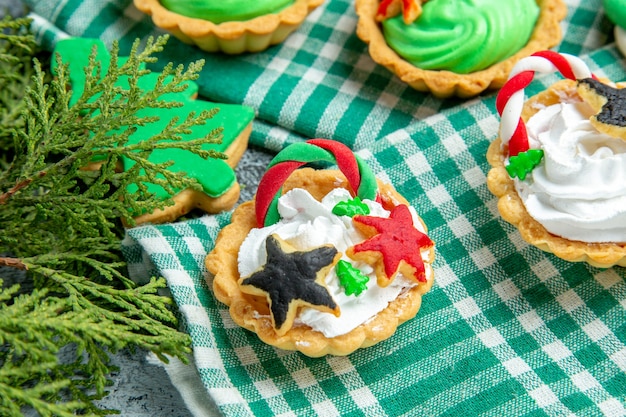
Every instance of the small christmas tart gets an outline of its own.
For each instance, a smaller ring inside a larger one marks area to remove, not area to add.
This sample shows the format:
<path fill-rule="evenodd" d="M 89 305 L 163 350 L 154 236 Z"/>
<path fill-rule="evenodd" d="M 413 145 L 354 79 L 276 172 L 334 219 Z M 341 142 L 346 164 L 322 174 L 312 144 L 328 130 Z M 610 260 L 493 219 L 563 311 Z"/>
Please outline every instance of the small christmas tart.
<path fill-rule="evenodd" d="M 369 53 L 374 61 L 386 67 L 403 81 L 418 91 L 429 92 L 440 98 L 455 96 L 464 98 L 474 96 L 486 90 L 496 89 L 502 86 L 514 64 L 520 59 L 534 52 L 555 46 L 561 39 L 560 21 L 566 16 L 567 9 L 563 0 L 511 0 L 505 1 L 481 0 L 356 0 L 355 6 L 358 17 L 357 35 L 369 45 Z"/>
<path fill-rule="evenodd" d="M 422 296 L 433 284 L 434 245 L 422 220 L 404 198 L 390 185 L 376 179 L 368 166 L 346 146 L 331 140 L 315 139 L 288 146 L 273 159 L 260 183 L 255 199 L 239 206 L 233 213 L 231 223 L 219 233 L 214 250 L 206 258 L 207 269 L 214 275 L 208 278 L 217 299 L 228 305 L 231 316 L 237 324 L 256 333 L 263 342 L 279 348 L 299 351 L 311 357 L 319 357 L 327 354 L 346 355 L 358 349 L 370 346 L 390 337 L 400 324 L 414 317 L 420 308 Z M 303 165 L 316 162 L 336 164 L 339 169 L 314 169 Z"/>
<path fill-rule="evenodd" d="M 219 1 L 201 0 L 134 0 L 135 6 L 141 11 L 151 16 L 155 25 L 171 33 L 183 42 L 195 45 L 201 49 L 210 52 L 223 52 L 229 54 L 239 54 L 249 52 L 258 52 L 284 41 L 288 35 L 298 28 L 312 10 L 322 4 L 324 0 L 223 0 Z"/>
<path fill-rule="evenodd" d="M 488 147 L 487 158 L 492 167 L 488 175 L 488 188 L 499 198 L 498 209 L 503 218 L 517 227 L 524 240 L 563 259 L 570 261 L 583 261 L 597 267 L 626 266 L 626 142 L 626 89 L 622 89 L 626 83 L 616 84 L 597 78 L 582 60 L 574 56 L 547 51 L 541 51 L 519 61 L 497 96 L 496 107 L 501 116 L 499 137 Z M 537 73 L 559 72 L 565 79 L 557 82 L 544 91 L 526 100 L 523 91 Z"/>

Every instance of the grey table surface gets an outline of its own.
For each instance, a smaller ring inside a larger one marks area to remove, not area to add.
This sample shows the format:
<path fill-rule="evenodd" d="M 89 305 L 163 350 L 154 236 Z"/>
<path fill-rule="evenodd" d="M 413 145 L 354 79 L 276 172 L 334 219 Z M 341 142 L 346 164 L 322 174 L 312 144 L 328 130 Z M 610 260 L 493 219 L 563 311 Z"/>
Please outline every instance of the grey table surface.
<path fill-rule="evenodd" d="M 112 375 L 113 385 L 108 389 L 109 394 L 97 403 L 103 408 L 120 410 L 123 417 L 189 417 L 194 416 L 187 408 L 179 392 L 172 384 L 169 377 L 163 367 L 151 363 L 147 358 L 148 352 L 141 350 L 134 352 L 124 350 L 111 356 L 112 363 L 120 369 Z M 262 151 L 250 148 L 245 153 L 236 170 L 237 177 L 242 189 L 239 202 L 250 200 L 257 187 L 258 182 L 269 161 L 271 156 Z M 0 16 L 8 13 L 13 16 L 23 15 L 25 9 L 20 0 L 0 0 Z"/>

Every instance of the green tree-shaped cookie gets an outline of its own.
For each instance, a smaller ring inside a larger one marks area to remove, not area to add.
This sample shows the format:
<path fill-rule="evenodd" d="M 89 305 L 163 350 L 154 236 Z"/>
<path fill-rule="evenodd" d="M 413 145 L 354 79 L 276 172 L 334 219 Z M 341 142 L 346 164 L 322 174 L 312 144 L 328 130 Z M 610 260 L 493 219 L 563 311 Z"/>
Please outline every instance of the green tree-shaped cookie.
<path fill-rule="evenodd" d="M 244 106 L 212 103 L 197 99 L 198 85 L 191 81 L 180 86 L 175 93 L 163 94 L 158 93 L 170 81 L 159 72 L 146 71 L 136 80 L 121 76 L 116 82 L 117 87 L 131 92 L 134 99 L 148 101 L 150 97 L 159 96 L 159 106 L 146 107 L 137 114 L 145 119 L 145 123 L 137 125 L 127 138 L 127 145 L 154 140 L 155 146 L 148 158 L 149 162 L 155 164 L 167 163 L 171 172 L 185 172 L 187 176 L 196 179 L 204 193 L 213 198 L 221 196 L 237 182 L 233 168 L 223 158 L 227 150 L 246 129 L 254 117 L 253 109 Z M 85 69 L 89 62 L 91 53 L 95 47 L 101 78 L 110 69 L 111 55 L 102 41 L 94 39 L 70 38 L 57 43 L 54 51 L 59 54 L 63 65 L 69 65 L 72 94 L 70 106 L 82 100 L 86 79 Z M 153 194 L 164 200 L 181 191 L 169 189 L 163 177 L 147 178 L 139 184 L 142 190 L 131 190 Z M 171 147 L 171 141 L 192 141 L 201 139 L 205 141 L 201 148 L 206 152 L 201 156 L 180 148 Z M 125 103 L 120 95 L 107 97 L 109 104 L 108 108 L 94 109 L 92 117 L 96 118 L 99 112 L 122 112 Z M 170 124 L 190 126 L 181 137 L 165 138 L 160 134 Z M 123 169 L 127 170 L 137 162 L 126 154 L 122 159 Z M 205 118 L 205 124 L 195 125 L 188 121 L 200 117 Z M 128 57 L 120 57 L 116 62 L 118 66 L 126 65 Z M 105 125 L 96 128 L 106 129 Z"/>

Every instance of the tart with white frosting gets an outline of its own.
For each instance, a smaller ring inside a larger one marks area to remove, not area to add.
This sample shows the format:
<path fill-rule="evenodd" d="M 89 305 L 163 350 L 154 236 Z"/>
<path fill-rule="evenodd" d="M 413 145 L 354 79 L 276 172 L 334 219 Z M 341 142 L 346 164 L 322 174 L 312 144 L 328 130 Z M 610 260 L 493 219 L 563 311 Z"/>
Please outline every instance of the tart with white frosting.
<path fill-rule="evenodd" d="M 489 147 L 487 158 L 492 167 L 488 176 L 488 187 L 499 198 L 498 207 L 503 218 L 518 227 L 523 238 L 530 243 L 568 261 L 584 261 L 597 267 L 626 266 L 626 125 L 626 91 L 619 85 L 596 78 L 581 60 L 569 55 L 545 51 L 522 61 L 515 67 L 497 99 L 497 107 L 502 116 L 500 135 Z M 530 83 L 535 72 L 560 72 L 566 78 L 528 100 L 524 100 L 524 87 Z"/>
<path fill-rule="evenodd" d="M 390 185 L 379 182 L 360 159 L 339 143 L 325 140 L 313 140 L 288 147 L 274 159 L 260 185 L 255 199 L 239 206 L 233 214 L 231 223 L 220 232 L 214 249 L 206 258 L 207 268 L 214 276 L 211 282 L 216 298 L 228 305 L 231 316 L 237 324 L 256 333 L 264 342 L 282 349 L 297 350 L 309 356 L 346 355 L 358 349 L 370 346 L 390 337 L 400 324 L 414 317 L 420 308 L 422 296 L 433 284 L 434 246 L 421 219 L 404 198 Z M 311 168 L 294 169 L 321 156 L 322 161 L 336 161 L 341 170 L 315 170 Z"/>

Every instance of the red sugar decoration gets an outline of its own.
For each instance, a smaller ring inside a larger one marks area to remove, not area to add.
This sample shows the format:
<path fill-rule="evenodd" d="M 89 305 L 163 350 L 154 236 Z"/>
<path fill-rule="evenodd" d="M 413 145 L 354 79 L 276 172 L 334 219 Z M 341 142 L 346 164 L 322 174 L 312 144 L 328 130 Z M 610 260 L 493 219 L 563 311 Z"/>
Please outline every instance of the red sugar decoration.
<path fill-rule="evenodd" d="M 382 17 L 386 17 L 388 13 L 388 9 L 391 4 L 393 3 L 393 0 L 382 0 L 377 11 L 377 16 Z"/>
<path fill-rule="evenodd" d="M 433 242 L 428 236 L 415 228 L 411 214 L 407 206 L 402 204 L 397 206 L 392 210 L 389 218 L 359 215 L 352 218 L 356 226 L 362 225 L 375 230 L 375 234 L 365 241 L 353 246 L 352 250 L 355 255 L 361 252 L 380 252 L 385 276 L 388 280 L 392 280 L 400 268 L 402 260 L 413 269 L 413 276 L 417 281 L 426 282 L 425 269 L 420 248 L 432 246 Z"/>

